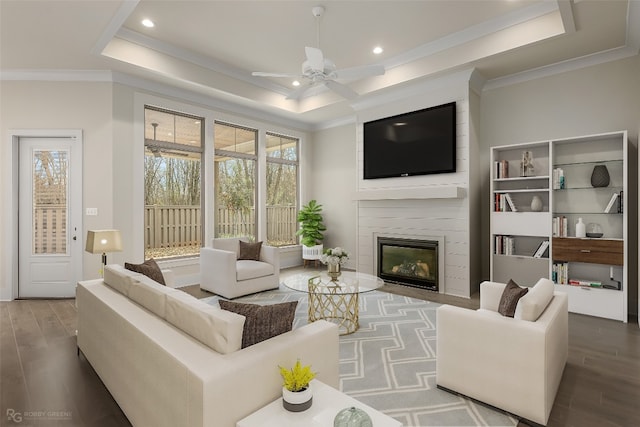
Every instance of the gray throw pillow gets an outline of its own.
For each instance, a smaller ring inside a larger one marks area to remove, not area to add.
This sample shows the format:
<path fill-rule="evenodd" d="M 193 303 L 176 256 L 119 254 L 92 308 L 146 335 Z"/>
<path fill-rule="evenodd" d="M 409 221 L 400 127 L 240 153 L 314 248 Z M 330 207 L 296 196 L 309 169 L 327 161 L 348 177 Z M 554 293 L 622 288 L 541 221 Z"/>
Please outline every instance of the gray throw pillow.
<path fill-rule="evenodd" d="M 262 306 L 254 304 L 247 304 L 223 300 L 219 300 L 219 304 L 221 309 L 233 312 L 245 316 L 246 319 L 244 324 L 242 342 L 242 349 L 291 330 L 298 301 L 295 301 Z"/>
<path fill-rule="evenodd" d="M 161 269 L 153 258 L 152 258 L 141 264 L 137 264 L 125 263 L 124 265 L 125 269 L 139 273 L 144 275 L 150 278 L 160 284 L 166 285 Z"/>
<path fill-rule="evenodd" d="M 515 312 L 518 301 L 528 292 L 529 288 L 525 287 L 523 288 L 517 285 L 513 280 L 509 280 L 502 294 L 499 304 L 498 312 L 502 315 L 508 317 L 514 317 Z"/>
<path fill-rule="evenodd" d="M 260 254 L 262 243 L 262 241 L 254 243 L 245 242 L 241 240 L 239 242 L 239 253 L 238 260 L 253 260 L 260 261 Z"/>

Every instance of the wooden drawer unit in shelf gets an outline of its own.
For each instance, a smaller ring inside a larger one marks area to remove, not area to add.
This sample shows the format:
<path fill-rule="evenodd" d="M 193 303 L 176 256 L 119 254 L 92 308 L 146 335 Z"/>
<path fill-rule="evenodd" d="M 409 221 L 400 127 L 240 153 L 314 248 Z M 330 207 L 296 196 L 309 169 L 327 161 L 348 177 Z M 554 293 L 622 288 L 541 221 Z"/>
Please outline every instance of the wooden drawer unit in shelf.
<path fill-rule="evenodd" d="M 576 238 L 562 238 L 554 237 L 552 240 L 552 256 L 554 261 L 577 262 L 601 264 L 622 266 L 624 258 L 624 245 L 622 240 L 602 239 Z"/>

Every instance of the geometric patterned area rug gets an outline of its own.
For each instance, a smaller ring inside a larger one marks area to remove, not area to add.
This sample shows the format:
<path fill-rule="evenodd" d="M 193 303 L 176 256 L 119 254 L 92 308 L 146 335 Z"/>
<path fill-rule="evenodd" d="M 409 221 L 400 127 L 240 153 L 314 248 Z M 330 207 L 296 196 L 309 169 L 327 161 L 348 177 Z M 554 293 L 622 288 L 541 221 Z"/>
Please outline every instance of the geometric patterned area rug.
<path fill-rule="evenodd" d="M 436 310 L 440 304 L 379 291 L 360 294 L 359 330 L 350 335 L 340 336 L 340 387 L 342 392 L 398 420 L 405 426 L 517 426 L 517 420 L 505 414 L 470 400 L 436 388 Z M 234 300 L 262 305 L 295 300 L 299 302 L 297 306 L 294 329 L 307 323 L 307 295 L 281 286 L 278 290 L 263 292 Z M 218 306 L 218 296 L 202 299 L 211 305 Z"/>

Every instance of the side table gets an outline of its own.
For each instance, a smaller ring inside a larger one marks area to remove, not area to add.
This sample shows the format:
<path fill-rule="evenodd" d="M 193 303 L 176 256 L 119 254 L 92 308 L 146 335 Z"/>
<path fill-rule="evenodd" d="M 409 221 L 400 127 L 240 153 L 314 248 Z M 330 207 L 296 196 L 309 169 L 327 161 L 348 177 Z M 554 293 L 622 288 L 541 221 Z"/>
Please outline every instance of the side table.
<path fill-rule="evenodd" d="M 317 380 L 311 382 L 313 390 L 313 404 L 308 410 L 301 412 L 290 412 L 284 409 L 280 398 L 260 409 L 252 414 L 237 422 L 236 427 L 333 427 L 334 419 L 338 412 L 345 408 L 354 407 L 364 410 L 370 416 L 375 427 L 402 427 L 402 424 L 398 421 Z"/>

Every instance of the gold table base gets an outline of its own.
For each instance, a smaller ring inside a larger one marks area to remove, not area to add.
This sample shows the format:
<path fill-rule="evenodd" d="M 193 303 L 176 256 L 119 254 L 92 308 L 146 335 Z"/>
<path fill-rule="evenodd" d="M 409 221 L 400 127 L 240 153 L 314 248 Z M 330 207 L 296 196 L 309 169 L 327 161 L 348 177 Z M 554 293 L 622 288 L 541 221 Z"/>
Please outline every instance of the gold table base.
<path fill-rule="evenodd" d="M 320 319 L 329 321 L 337 325 L 340 329 L 340 335 L 346 335 L 351 334 L 357 331 L 359 327 L 359 295 L 357 291 L 352 293 L 348 292 L 344 293 L 344 287 L 348 286 L 336 282 L 322 283 L 317 276 L 309 280 L 308 317 L 309 322 L 313 322 Z"/>

